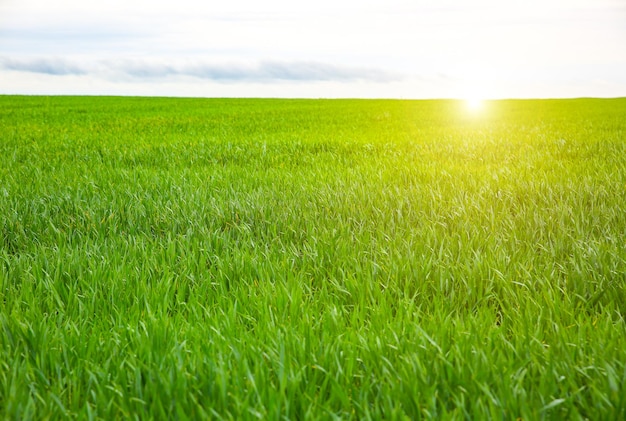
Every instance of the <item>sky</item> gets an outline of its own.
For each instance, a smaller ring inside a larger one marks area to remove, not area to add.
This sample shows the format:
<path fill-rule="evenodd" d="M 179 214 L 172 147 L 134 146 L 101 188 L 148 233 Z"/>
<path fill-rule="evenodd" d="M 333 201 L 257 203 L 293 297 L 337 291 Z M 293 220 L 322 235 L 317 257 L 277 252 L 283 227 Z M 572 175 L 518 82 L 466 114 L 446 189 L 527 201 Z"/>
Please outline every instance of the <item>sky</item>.
<path fill-rule="evenodd" d="M 94 3 L 83 0 L 0 0 L 0 94 L 198 96 L 202 97 L 401 98 L 515 98 L 610 97 L 626 96 L 626 0 L 320 0 L 301 2 L 282 0 L 175 0 L 112 0 Z"/>

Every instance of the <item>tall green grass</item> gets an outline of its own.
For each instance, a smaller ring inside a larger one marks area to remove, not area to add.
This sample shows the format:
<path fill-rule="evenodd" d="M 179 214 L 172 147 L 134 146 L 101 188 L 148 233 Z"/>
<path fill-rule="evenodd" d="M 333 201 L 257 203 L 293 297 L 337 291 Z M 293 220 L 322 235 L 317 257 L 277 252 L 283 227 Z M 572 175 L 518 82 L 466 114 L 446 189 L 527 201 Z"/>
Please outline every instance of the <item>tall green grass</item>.
<path fill-rule="evenodd" d="M 626 100 L 491 101 L 480 113 L 470 113 L 457 101 L 258 100 L 0 96 L 0 418 L 167 419 L 405 419 L 624 419 L 626 412 Z"/>

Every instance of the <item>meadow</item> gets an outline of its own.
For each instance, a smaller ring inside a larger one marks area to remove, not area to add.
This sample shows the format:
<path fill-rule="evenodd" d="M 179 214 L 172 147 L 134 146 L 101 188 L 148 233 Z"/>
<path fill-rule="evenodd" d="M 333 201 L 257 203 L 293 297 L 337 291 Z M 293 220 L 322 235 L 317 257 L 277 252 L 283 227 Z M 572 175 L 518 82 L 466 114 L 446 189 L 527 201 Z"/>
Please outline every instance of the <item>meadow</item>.
<path fill-rule="evenodd" d="M 461 101 L 209 99 L 0 96 L 0 419 L 526 419 L 626 419 L 626 99 L 516 100 L 488 101 L 481 110 L 469 111 Z"/>

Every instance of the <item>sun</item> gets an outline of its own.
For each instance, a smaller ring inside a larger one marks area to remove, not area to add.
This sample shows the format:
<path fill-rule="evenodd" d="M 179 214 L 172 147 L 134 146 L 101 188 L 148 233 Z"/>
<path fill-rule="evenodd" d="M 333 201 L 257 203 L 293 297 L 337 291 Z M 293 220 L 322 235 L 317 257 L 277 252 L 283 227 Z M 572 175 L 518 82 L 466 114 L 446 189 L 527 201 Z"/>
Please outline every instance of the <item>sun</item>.
<path fill-rule="evenodd" d="M 484 102 L 482 98 L 476 96 L 472 96 L 465 99 L 465 103 L 467 108 L 471 111 L 478 111 L 482 109 L 484 104 Z"/>

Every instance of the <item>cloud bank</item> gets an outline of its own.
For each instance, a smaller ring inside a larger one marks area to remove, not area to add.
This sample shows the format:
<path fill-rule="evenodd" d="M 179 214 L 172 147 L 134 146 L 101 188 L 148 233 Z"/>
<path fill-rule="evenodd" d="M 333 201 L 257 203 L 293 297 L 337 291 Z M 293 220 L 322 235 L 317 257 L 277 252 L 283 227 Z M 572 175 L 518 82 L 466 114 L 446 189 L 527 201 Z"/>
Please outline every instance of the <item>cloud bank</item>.
<path fill-rule="evenodd" d="M 402 80 L 402 76 L 378 68 L 342 66 L 328 63 L 311 61 L 276 61 L 268 60 L 253 62 L 229 62 L 157 60 L 112 59 L 93 61 L 53 57 L 19 58 L 0 57 L 0 69 L 11 71 L 24 72 L 57 76 L 72 75 L 92 75 L 111 80 L 125 79 L 148 80 L 163 79 L 180 76 L 227 83 L 238 82 L 268 83 L 279 82 L 325 82 L 329 81 L 346 82 L 366 81 L 371 82 L 389 82 Z"/>
<path fill-rule="evenodd" d="M 87 69 L 80 65 L 65 59 L 57 58 L 38 58 L 24 59 L 0 58 L 0 69 L 25 72 L 46 74 L 51 75 L 80 75 L 88 73 Z"/>

